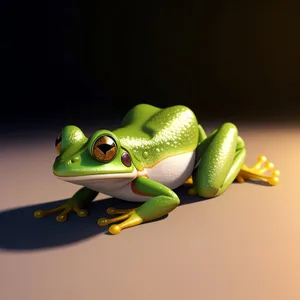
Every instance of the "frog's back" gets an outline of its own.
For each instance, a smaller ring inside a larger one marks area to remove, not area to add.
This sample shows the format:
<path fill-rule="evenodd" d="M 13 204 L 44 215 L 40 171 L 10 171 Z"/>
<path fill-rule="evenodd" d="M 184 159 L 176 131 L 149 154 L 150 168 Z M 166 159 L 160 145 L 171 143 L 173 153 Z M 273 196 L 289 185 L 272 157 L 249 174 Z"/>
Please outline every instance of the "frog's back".
<path fill-rule="evenodd" d="M 187 107 L 180 105 L 173 106 L 166 108 L 160 108 L 147 104 L 139 104 L 131 109 L 124 118 L 121 124 L 121 128 L 114 131 L 120 140 L 122 145 L 132 150 L 134 155 L 141 161 L 143 161 L 145 166 L 151 166 L 155 163 L 160 161 L 170 156 L 177 155 L 189 152 L 194 151 L 198 143 L 198 122 L 193 112 Z"/>

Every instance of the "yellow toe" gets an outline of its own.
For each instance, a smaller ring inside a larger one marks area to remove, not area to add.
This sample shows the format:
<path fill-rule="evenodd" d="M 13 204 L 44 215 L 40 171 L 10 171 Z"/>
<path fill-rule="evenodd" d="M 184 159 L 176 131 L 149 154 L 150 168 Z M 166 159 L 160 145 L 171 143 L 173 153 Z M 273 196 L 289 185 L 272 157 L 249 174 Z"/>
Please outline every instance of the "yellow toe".
<path fill-rule="evenodd" d="M 58 215 L 56 218 L 57 222 L 65 222 L 67 219 L 67 215 L 65 214 L 60 214 L 62 215 Z"/>
<path fill-rule="evenodd" d="M 195 188 L 192 188 L 188 189 L 188 195 L 195 196 L 197 193 Z"/>
<path fill-rule="evenodd" d="M 109 232 L 114 235 L 119 234 L 121 231 L 121 229 L 119 225 L 113 224 L 115 225 L 111 225 L 109 228 Z"/>
<path fill-rule="evenodd" d="M 79 209 L 81 210 L 77 210 L 76 212 L 79 217 L 86 217 L 88 215 L 88 211 L 86 210 Z"/>
<path fill-rule="evenodd" d="M 100 226 L 105 226 L 109 224 L 109 220 L 106 218 L 100 218 L 99 220 L 98 218 L 97 224 Z"/>
<path fill-rule="evenodd" d="M 43 218 L 44 216 L 44 214 L 42 210 L 38 210 L 34 212 L 34 217 L 37 218 Z"/>
<path fill-rule="evenodd" d="M 279 182 L 279 178 L 277 177 L 271 177 L 268 181 L 269 184 L 274 186 L 278 184 Z"/>

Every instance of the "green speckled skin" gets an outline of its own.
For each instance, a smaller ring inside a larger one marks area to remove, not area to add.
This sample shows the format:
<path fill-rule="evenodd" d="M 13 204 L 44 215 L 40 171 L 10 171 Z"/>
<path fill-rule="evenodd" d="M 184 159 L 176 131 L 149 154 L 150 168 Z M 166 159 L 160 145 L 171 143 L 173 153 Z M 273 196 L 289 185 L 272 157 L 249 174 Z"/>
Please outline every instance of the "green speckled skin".
<path fill-rule="evenodd" d="M 121 125 L 122 127 L 112 132 L 119 138 L 123 147 L 131 150 L 138 160 L 143 163 L 143 167 L 151 167 L 160 161 L 170 156 L 182 154 L 187 152 L 194 151 L 198 145 L 199 139 L 199 131 L 197 119 L 192 111 L 187 107 L 179 105 L 163 109 L 158 108 L 145 104 L 141 104 L 134 107 L 125 117 Z"/>

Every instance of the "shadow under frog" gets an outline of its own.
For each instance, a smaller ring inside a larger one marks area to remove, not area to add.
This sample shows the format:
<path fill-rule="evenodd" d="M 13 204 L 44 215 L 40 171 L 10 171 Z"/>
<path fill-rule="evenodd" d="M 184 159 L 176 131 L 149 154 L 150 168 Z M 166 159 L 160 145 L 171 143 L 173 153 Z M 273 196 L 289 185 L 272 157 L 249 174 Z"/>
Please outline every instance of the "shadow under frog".
<path fill-rule="evenodd" d="M 120 207 L 129 209 L 137 207 L 141 203 L 133 203 L 113 198 L 107 198 L 92 202 L 89 206 L 89 213 L 87 217 L 82 218 L 78 218 L 75 212 L 69 214 L 68 221 L 63 223 L 56 222 L 54 218 L 35 219 L 32 215 L 34 210 L 41 209 L 48 209 L 54 206 L 62 204 L 65 200 L 54 201 L 48 203 L 16 208 L 0 212 L 0 249 L 7 251 L 31 251 L 65 246 L 82 241 L 97 235 L 108 233 L 108 228 L 97 226 L 98 217 L 107 215 L 106 211 L 108 207 Z M 183 205 L 205 200 L 205 198 L 193 197 L 186 194 L 186 189 L 181 187 L 176 190 L 181 199 L 181 205 Z M 169 216 L 165 216 L 154 221 L 148 222 L 141 225 L 142 226 L 152 222 L 161 221 Z"/>

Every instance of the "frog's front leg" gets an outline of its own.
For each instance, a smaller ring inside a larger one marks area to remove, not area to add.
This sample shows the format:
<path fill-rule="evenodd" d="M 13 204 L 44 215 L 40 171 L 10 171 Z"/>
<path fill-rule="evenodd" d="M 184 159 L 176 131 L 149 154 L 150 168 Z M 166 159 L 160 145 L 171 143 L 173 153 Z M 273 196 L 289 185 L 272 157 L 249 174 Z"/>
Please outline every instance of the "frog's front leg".
<path fill-rule="evenodd" d="M 68 199 L 65 203 L 53 209 L 49 210 L 39 210 L 34 213 L 35 218 L 42 218 L 51 214 L 62 212 L 55 218 L 59 222 L 63 222 L 67 220 L 67 215 L 72 211 L 76 212 L 78 216 L 83 217 L 87 216 L 88 215 L 88 211 L 82 208 L 84 208 L 94 200 L 98 194 L 98 192 L 91 190 L 87 188 L 83 187 L 74 194 L 72 198 Z"/>
<path fill-rule="evenodd" d="M 189 194 L 194 195 L 198 194 L 200 196 L 208 198 L 217 196 L 223 193 L 230 185 L 234 181 L 242 167 L 244 162 L 246 153 L 243 140 L 238 135 L 237 127 L 231 123 L 226 123 L 216 130 L 203 141 L 199 145 L 197 149 L 196 162 L 196 169 L 193 175 L 193 187 L 189 190 Z"/>
<path fill-rule="evenodd" d="M 134 180 L 135 189 L 142 193 L 153 197 L 139 207 L 135 209 L 124 210 L 122 215 L 118 216 L 119 217 L 109 219 L 105 218 L 101 218 L 97 221 L 99 226 L 104 226 L 121 221 L 124 221 L 119 224 L 114 224 L 109 227 L 109 232 L 112 234 L 118 234 L 123 229 L 141 224 L 142 223 L 158 219 L 164 216 L 169 213 L 173 210 L 179 205 L 180 201 L 176 193 L 167 187 L 155 181 L 149 179 L 145 177 L 141 177 Z M 108 209 L 108 213 L 118 214 L 122 211 L 111 208 Z"/>

